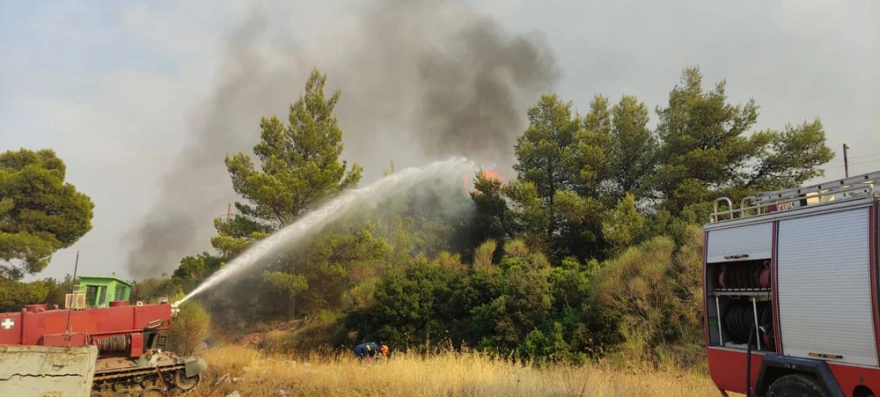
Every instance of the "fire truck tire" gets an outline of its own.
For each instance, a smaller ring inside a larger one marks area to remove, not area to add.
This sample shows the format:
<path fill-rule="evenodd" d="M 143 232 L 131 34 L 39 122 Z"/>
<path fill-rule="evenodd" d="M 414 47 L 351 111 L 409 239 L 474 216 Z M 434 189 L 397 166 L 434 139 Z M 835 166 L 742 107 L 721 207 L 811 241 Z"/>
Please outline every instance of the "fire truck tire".
<path fill-rule="evenodd" d="M 192 389 L 198 385 L 200 381 L 201 374 L 197 374 L 191 377 L 186 377 L 185 370 L 178 370 L 175 374 L 175 383 L 177 387 L 185 391 Z"/>
<path fill-rule="evenodd" d="M 822 385 L 817 382 L 813 377 L 807 375 L 797 374 L 791 374 L 780 377 L 771 384 L 768 390 L 767 397 L 830 397 L 829 394 Z"/>

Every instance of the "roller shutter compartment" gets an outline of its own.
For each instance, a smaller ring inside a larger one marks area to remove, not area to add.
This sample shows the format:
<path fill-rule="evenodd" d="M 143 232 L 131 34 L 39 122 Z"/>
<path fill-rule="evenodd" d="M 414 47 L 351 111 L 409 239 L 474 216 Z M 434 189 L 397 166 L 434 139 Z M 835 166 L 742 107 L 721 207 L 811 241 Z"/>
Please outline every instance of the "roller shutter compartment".
<path fill-rule="evenodd" d="M 764 223 L 709 231 L 707 262 L 714 263 L 741 260 L 770 259 L 772 251 L 772 223 Z M 725 258 L 726 256 L 739 255 L 749 255 L 742 258 Z"/>
<path fill-rule="evenodd" d="M 784 355 L 871 366 L 877 366 L 878 361 L 873 324 L 869 261 L 869 213 L 867 208 L 780 221 L 778 235 L 778 297 L 780 330 Z"/>

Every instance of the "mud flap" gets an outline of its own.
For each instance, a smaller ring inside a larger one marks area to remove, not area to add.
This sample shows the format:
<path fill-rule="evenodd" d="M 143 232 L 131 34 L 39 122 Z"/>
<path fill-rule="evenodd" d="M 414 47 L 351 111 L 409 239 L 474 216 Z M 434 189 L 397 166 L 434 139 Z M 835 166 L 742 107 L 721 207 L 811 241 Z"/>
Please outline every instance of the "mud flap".
<path fill-rule="evenodd" d="M 191 357 L 184 359 L 185 371 L 187 377 L 191 377 L 195 376 L 205 369 L 207 368 L 206 362 L 200 358 Z"/>

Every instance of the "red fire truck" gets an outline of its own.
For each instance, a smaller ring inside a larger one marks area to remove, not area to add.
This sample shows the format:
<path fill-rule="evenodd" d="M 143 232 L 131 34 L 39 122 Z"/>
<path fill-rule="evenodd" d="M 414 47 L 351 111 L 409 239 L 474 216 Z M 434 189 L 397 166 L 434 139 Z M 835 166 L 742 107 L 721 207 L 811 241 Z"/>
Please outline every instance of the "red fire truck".
<path fill-rule="evenodd" d="M 113 396 L 122 395 L 161 396 L 193 390 L 198 384 L 206 364 L 200 357 L 181 357 L 165 350 L 168 332 L 179 310 L 164 299 L 158 304 L 129 303 L 127 284 L 119 285 L 114 293 L 115 283 L 89 285 L 88 279 L 117 279 L 108 277 L 91 277 L 78 279 L 85 294 L 68 294 L 69 308 L 48 308 L 46 304 L 31 304 L 16 312 L 0 313 L 0 355 L 0 362 L 8 366 L 29 364 L 33 367 L 6 371 L 15 375 L 8 379 L 0 379 L 0 392 L 23 388 L 18 395 L 45 395 L 30 393 L 38 388 L 47 386 L 62 387 L 57 370 L 70 364 L 72 353 L 64 348 L 96 346 L 97 356 L 88 367 L 90 373 L 77 374 L 80 379 L 91 379 L 92 396 Z M 69 395 L 53 388 L 52 396 Z"/>
<path fill-rule="evenodd" d="M 754 396 L 833 396 L 866 397 L 880 395 L 880 323 L 878 319 L 878 234 L 880 193 L 875 189 L 880 177 L 877 172 L 816 185 L 764 193 L 743 199 L 737 209 L 728 198 L 718 198 L 708 224 L 704 225 L 704 327 L 711 378 L 725 397 L 728 391 Z"/>

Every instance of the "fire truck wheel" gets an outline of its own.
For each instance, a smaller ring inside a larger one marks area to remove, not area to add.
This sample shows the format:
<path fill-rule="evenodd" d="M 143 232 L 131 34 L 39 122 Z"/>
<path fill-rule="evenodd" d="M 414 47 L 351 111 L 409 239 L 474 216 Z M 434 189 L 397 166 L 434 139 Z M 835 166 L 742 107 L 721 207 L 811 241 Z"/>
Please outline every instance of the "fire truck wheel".
<path fill-rule="evenodd" d="M 186 377 L 185 371 L 179 369 L 175 374 L 175 382 L 177 387 L 185 391 L 189 390 L 197 386 L 200 380 L 200 375 L 202 374 L 197 374 L 191 377 Z"/>
<path fill-rule="evenodd" d="M 816 381 L 813 377 L 800 374 L 791 374 L 780 377 L 770 385 L 767 396 L 770 397 L 792 397 L 796 396 L 813 397 L 829 397 L 829 395 L 823 386 Z"/>

